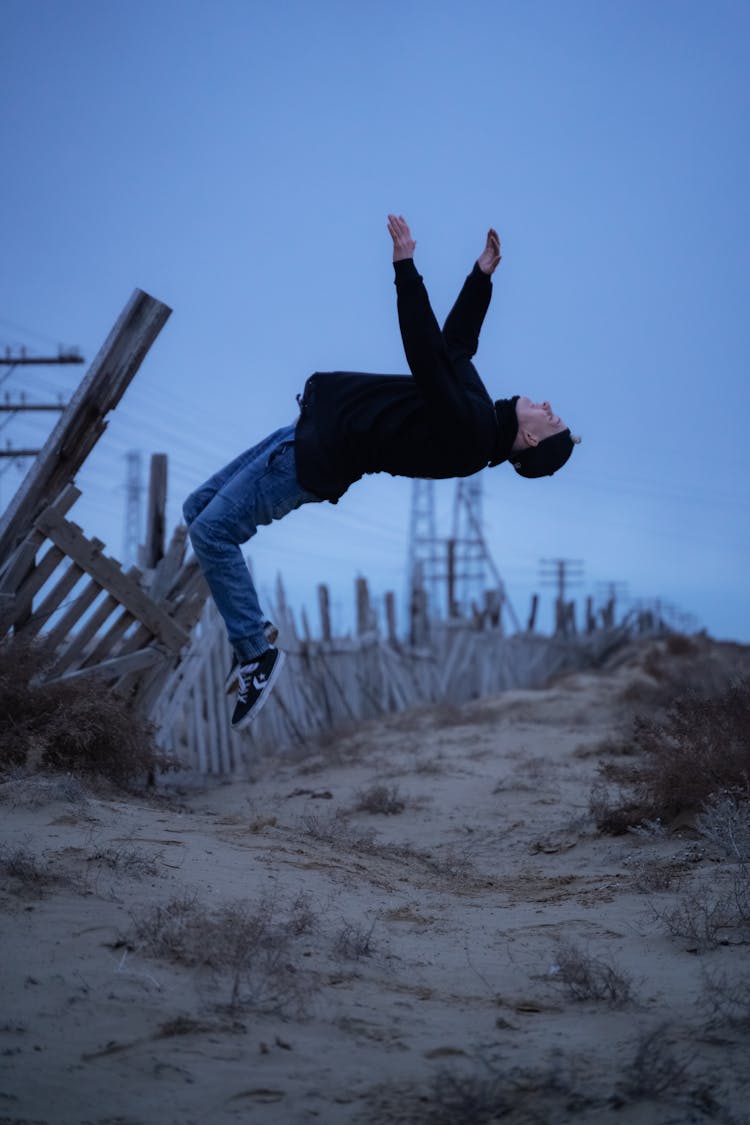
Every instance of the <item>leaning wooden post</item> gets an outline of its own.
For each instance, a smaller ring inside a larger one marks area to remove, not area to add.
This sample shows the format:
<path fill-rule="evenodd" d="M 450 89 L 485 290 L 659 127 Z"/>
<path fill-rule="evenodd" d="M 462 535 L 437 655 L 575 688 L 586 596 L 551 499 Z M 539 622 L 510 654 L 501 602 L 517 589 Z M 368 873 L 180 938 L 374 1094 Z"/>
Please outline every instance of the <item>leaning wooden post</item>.
<path fill-rule="evenodd" d="M 527 631 L 530 633 L 534 632 L 537 614 L 539 598 L 538 594 L 534 593 L 532 598 L 529 616 L 527 624 Z"/>
<path fill-rule="evenodd" d="M 596 617 L 593 608 L 593 598 L 589 595 L 586 600 L 586 629 L 587 633 L 591 633 L 595 631 L 596 627 Z"/>
<path fill-rule="evenodd" d="M 372 631 L 372 618 L 367 580 L 362 577 L 358 577 L 355 582 L 356 594 L 356 623 L 357 635 L 360 637 Z"/>
<path fill-rule="evenodd" d="M 165 550 L 165 517 L 167 494 L 167 454 L 156 453 L 151 456 L 146 536 L 140 565 L 147 569 L 153 569 L 164 556 Z"/>
<path fill-rule="evenodd" d="M 327 643 L 331 641 L 330 597 L 328 587 L 324 584 L 319 584 L 317 588 L 318 594 L 319 609 L 321 622 L 321 639 Z"/>
<path fill-rule="evenodd" d="M 387 633 L 387 638 L 390 645 L 396 646 L 398 642 L 397 633 L 397 622 L 395 596 L 393 591 L 387 591 L 385 595 L 385 609 Z"/>
<path fill-rule="evenodd" d="M 0 520 L 0 564 L 4 565 L 30 530 L 37 516 L 54 502 L 66 484 L 71 482 L 107 426 L 106 415 L 117 405 L 171 312 L 169 307 L 140 290 L 136 289 L 40 452 L 32 463 L 20 487 Z"/>

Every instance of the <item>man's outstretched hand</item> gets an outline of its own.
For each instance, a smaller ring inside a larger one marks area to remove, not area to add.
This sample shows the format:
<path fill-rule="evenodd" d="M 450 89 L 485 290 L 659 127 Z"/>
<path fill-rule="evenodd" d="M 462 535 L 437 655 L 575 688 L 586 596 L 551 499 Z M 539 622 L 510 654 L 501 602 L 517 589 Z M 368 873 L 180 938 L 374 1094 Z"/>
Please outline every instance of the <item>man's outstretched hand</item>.
<path fill-rule="evenodd" d="M 487 275 L 491 275 L 501 260 L 501 250 L 499 237 L 497 233 L 494 229 L 490 228 L 487 235 L 487 239 L 485 247 L 477 260 L 480 269 Z"/>
<path fill-rule="evenodd" d="M 412 237 L 409 227 L 403 216 L 388 214 L 388 229 L 393 241 L 393 262 L 413 258 L 416 242 Z"/>

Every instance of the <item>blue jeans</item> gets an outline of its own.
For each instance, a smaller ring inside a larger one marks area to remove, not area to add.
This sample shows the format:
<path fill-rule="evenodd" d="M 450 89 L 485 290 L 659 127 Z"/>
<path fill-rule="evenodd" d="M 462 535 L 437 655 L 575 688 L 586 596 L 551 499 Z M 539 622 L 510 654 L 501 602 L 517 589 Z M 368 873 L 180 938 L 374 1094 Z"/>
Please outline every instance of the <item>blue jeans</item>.
<path fill-rule="evenodd" d="M 239 546 L 254 536 L 259 524 L 268 524 L 307 502 L 320 501 L 318 497 L 302 488 L 297 478 L 294 441 L 295 423 L 279 430 L 235 459 L 190 495 L 182 507 L 192 545 L 217 607 L 226 625 L 229 639 L 240 662 L 244 663 L 258 656 L 269 647 L 263 626 L 264 620 L 256 590 Z"/>

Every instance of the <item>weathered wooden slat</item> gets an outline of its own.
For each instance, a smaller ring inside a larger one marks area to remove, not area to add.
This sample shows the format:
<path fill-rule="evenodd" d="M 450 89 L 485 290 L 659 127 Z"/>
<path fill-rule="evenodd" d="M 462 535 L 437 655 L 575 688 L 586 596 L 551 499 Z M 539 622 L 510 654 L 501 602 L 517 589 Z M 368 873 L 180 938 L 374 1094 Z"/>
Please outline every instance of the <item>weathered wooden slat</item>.
<path fill-rule="evenodd" d="M 137 619 L 128 610 L 123 608 L 105 632 L 103 632 L 95 646 L 82 662 L 81 667 L 93 666 L 100 663 L 110 655 L 122 655 L 116 648 L 118 642 Z"/>
<path fill-rule="evenodd" d="M 36 608 L 31 618 L 22 629 L 24 635 L 36 635 L 42 630 L 83 575 L 84 571 L 76 563 L 71 563 L 50 592 Z"/>
<path fill-rule="evenodd" d="M 187 529 L 184 524 L 180 524 L 174 530 L 170 544 L 164 556 L 158 563 L 149 588 L 149 595 L 157 602 L 170 595 L 180 573 L 184 560 L 187 538 Z"/>
<path fill-rule="evenodd" d="M 43 556 L 23 583 L 14 598 L 9 603 L 4 604 L 0 616 L 0 636 L 14 625 L 21 626 L 28 620 L 33 599 L 36 594 L 50 577 L 65 556 L 63 551 L 53 545 Z"/>
<path fill-rule="evenodd" d="M 150 599 L 133 579 L 124 574 L 116 561 L 101 555 L 77 526 L 60 516 L 52 509 L 47 509 L 37 517 L 36 524 L 57 546 L 74 560 L 105 589 L 114 596 L 164 644 L 173 651 L 180 651 L 188 641 L 189 635 L 166 612 Z"/>
<path fill-rule="evenodd" d="M 54 674 L 60 675 L 79 661 L 88 644 L 111 615 L 121 608 L 120 602 L 113 595 L 107 595 L 97 607 L 88 619 L 74 635 L 58 657 L 55 663 Z"/>
<path fill-rule="evenodd" d="M 0 560 L 5 560 L 27 533 L 39 512 L 52 502 L 66 484 L 71 482 L 106 426 L 105 417 L 116 406 L 171 312 L 167 306 L 136 288 L 81 383 L 63 412 L 41 451 L 32 463 L 23 482 L 0 521 Z"/>
<path fill-rule="evenodd" d="M 2 569 L 2 582 L 0 582 L 0 593 L 15 594 L 19 586 L 31 569 L 35 557 L 45 538 L 42 532 L 32 528 L 6 560 Z M 64 516 L 80 496 L 80 490 L 71 484 L 65 487 L 53 505 Z"/>
<path fill-rule="evenodd" d="M 55 648 L 61 645 L 70 631 L 101 593 L 101 588 L 95 581 L 90 581 L 75 598 L 62 616 L 47 634 L 47 638 L 51 646 Z"/>
<path fill-rule="evenodd" d="M 112 681 L 132 672 L 141 671 L 158 663 L 163 659 L 163 653 L 153 647 L 148 647 L 132 653 L 111 658 L 94 665 L 88 665 L 61 676 L 57 676 L 46 682 L 54 683 L 62 680 L 66 681 L 91 676 L 98 676 Z"/>

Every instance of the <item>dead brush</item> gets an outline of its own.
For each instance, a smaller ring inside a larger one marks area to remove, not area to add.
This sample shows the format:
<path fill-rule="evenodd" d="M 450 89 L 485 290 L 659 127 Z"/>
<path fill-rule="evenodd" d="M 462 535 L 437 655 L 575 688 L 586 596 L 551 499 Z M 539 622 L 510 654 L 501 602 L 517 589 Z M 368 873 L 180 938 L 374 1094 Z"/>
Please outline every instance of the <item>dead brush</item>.
<path fill-rule="evenodd" d="M 172 765 L 157 748 L 149 725 L 120 697 L 98 680 L 86 677 L 47 682 L 45 677 L 54 670 L 55 653 L 45 641 L 28 641 L 14 637 L 0 642 L 0 712 L 2 724 L 0 744 L 0 773 L 27 765 L 77 774 L 99 774 L 118 784 L 126 784 Z"/>
<path fill-rule="evenodd" d="M 709 801 L 697 818 L 696 825 L 699 832 L 726 858 L 739 863 L 750 863 L 750 800 L 738 800 L 734 795 L 718 794 Z"/>
<path fill-rule="evenodd" d="M 667 1024 L 662 1023 L 639 1037 L 633 1058 L 624 1068 L 616 1084 L 613 1104 L 618 1108 L 640 1101 L 682 1101 L 685 1091 L 685 1081 L 691 1060 L 679 1059 L 674 1052 L 674 1045 Z"/>
<path fill-rule="evenodd" d="M 701 1003 L 708 1013 L 709 1027 L 726 1026 L 745 1032 L 750 1032 L 750 973 L 729 976 L 725 973 L 714 973 L 704 970 Z"/>
<path fill-rule="evenodd" d="M 440 1069 L 427 1086 L 418 1081 L 389 1083 L 375 1090 L 368 1099 L 367 1125 L 380 1125 L 384 1122 L 402 1122 L 409 1125 L 490 1125 L 507 1121 L 509 1125 L 537 1125 L 576 1120 L 576 1115 L 596 1104 L 593 1098 L 577 1089 L 572 1076 L 563 1075 L 560 1062 L 549 1067 L 500 1069 L 496 1063 L 480 1058 L 473 1060 L 473 1069 L 465 1071 Z"/>
<path fill-rule="evenodd" d="M 703 884 L 682 895 L 678 903 L 666 911 L 656 912 L 670 936 L 685 941 L 689 949 L 702 952 L 714 949 L 722 945 L 742 943 L 750 940 L 750 884 L 746 867 L 729 873 L 728 885 L 723 888 L 715 879 L 710 885 Z"/>
<path fill-rule="evenodd" d="M 134 919 L 135 947 L 143 954 L 192 968 L 208 970 L 228 983 L 227 1007 L 231 1010 L 245 1008 L 266 1013 L 284 1013 L 290 1008 L 302 1012 L 310 990 L 310 978 L 293 964 L 291 947 L 297 932 L 293 909 L 291 918 L 279 918 L 275 900 L 269 896 L 256 903 L 232 902 L 213 910 L 205 908 L 193 897 L 174 898 L 163 906 L 154 907 Z"/>
<path fill-rule="evenodd" d="M 69 882 L 68 878 L 51 863 L 47 860 L 42 860 L 26 847 L 20 846 L 13 848 L 6 845 L 0 845 L 0 874 L 17 881 L 19 893 L 42 895 L 53 885 L 60 885 Z"/>
<path fill-rule="evenodd" d="M 638 755 L 636 760 L 620 766 L 608 765 L 608 778 L 621 785 L 617 801 L 598 796 L 592 807 L 600 831 L 619 834 L 647 820 L 669 822 L 681 813 L 698 813 L 718 795 L 732 796 L 735 800 L 747 800 L 750 795 L 750 681 L 743 681 L 709 697 L 693 693 L 675 697 L 661 717 L 635 719 L 633 742 Z"/>
<path fill-rule="evenodd" d="M 349 854 L 380 858 L 399 865 L 416 866 L 448 886 L 455 884 L 463 886 L 472 883 L 487 885 L 470 858 L 469 845 L 459 850 L 449 847 L 442 851 L 435 853 L 413 847 L 407 843 L 380 843 L 372 830 L 361 831 L 352 828 L 338 816 L 323 817 L 309 815 L 301 819 L 304 830 L 312 838 Z"/>
<path fill-rule="evenodd" d="M 376 783 L 357 792 L 355 810 L 367 812 L 373 814 L 396 815 L 404 811 L 406 807 L 406 800 L 401 797 L 398 785 L 394 784 L 390 786 L 382 783 Z"/>
<path fill-rule="evenodd" d="M 87 862 L 133 878 L 154 877 L 163 873 L 157 859 L 135 849 L 124 848 L 119 849 L 111 848 L 99 848 L 87 857 Z"/>
<path fill-rule="evenodd" d="M 359 960 L 365 957 L 371 956 L 374 951 L 374 944 L 372 938 L 375 925 L 375 919 L 369 928 L 358 923 L 345 923 L 338 932 L 335 938 L 333 947 L 335 955 L 342 959 Z"/>
<path fill-rule="evenodd" d="M 555 984 L 561 986 L 569 998 L 577 1002 L 604 1002 L 611 1007 L 621 1007 L 633 1000 L 633 984 L 630 976 L 605 959 L 596 958 L 572 944 L 560 943 L 555 952 L 555 974 L 552 979 Z"/>

